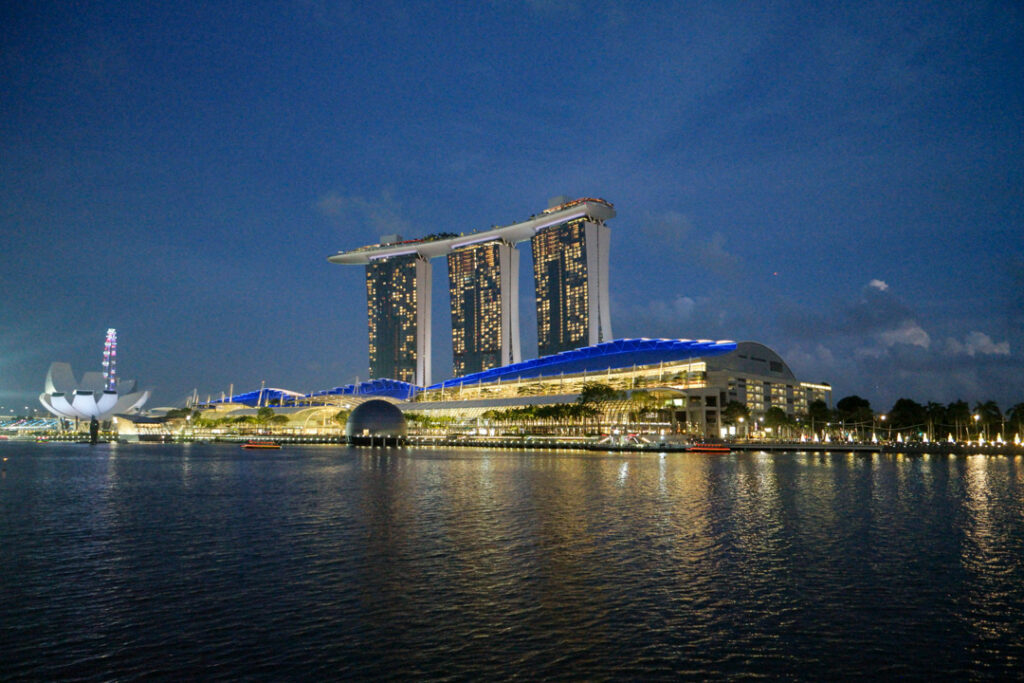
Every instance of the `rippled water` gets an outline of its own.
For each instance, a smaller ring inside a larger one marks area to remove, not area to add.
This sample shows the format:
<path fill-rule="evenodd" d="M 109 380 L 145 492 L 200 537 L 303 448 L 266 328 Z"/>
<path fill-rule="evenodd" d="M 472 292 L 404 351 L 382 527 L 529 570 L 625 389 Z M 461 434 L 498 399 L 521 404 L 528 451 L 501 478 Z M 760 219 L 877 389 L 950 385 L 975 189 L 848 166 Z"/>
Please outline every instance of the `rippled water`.
<path fill-rule="evenodd" d="M 895 677 L 1019 678 L 1024 667 L 1024 468 L 1021 458 L 786 454 L 670 455 L 456 450 L 359 450 L 336 447 L 297 447 L 274 452 L 249 452 L 227 445 L 149 446 L 3 443 L 0 488 L 0 679 L 211 678 L 556 678 Z"/>

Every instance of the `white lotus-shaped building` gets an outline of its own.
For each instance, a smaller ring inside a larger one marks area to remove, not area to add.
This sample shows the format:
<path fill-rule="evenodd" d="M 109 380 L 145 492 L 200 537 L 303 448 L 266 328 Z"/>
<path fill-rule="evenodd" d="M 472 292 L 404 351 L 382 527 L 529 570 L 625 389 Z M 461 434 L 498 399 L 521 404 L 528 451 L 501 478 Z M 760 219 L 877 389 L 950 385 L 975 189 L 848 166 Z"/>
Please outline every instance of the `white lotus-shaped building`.
<path fill-rule="evenodd" d="M 76 380 L 69 363 L 55 362 L 50 367 L 46 376 L 45 389 L 39 398 L 43 406 L 53 414 L 63 418 L 108 420 L 112 415 L 136 413 L 151 395 L 149 391 L 135 391 L 135 380 L 117 380 L 113 388 L 101 372 L 86 372 L 80 383 Z"/>

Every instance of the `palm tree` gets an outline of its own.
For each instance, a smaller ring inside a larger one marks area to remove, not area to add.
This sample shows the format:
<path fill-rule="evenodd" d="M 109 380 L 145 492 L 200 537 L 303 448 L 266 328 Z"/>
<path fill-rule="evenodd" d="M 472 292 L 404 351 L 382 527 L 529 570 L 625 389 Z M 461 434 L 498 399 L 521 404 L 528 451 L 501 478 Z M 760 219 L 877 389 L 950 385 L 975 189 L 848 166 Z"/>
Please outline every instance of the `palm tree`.
<path fill-rule="evenodd" d="M 629 401 L 633 409 L 630 416 L 634 422 L 640 422 L 644 413 L 648 412 L 656 406 L 657 402 L 654 396 L 649 392 L 645 390 L 634 390 L 629 393 Z"/>
<path fill-rule="evenodd" d="M 256 420 L 262 429 L 268 424 L 275 414 L 273 408 L 264 405 L 257 410 Z"/>
<path fill-rule="evenodd" d="M 978 417 L 979 427 L 984 427 L 986 439 L 990 438 L 991 426 L 1002 424 L 1002 414 L 998 406 L 995 401 L 990 400 L 983 402 L 975 403 L 974 414 Z"/>
<path fill-rule="evenodd" d="M 831 422 L 833 420 L 833 416 L 826 403 L 822 399 L 818 399 L 811 402 L 808 406 L 807 417 L 810 422 L 812 432 L 816 432 L 817 426 Z"/>
<path fill-rule="evenodd" d="M 959 400 L 948 405 L 946 411 L 946 418 L 955 426 L 957 434 L 957 439 L 961 441 L 961 427 L 967 428 L 971 420 L 971 416 L 968 403 L 962 400 Z"/>
<path fill-rule="evenodd" d="M 910 399 L 900 397 L 889 411 L 889 420 L 892 427 L 896 429 L 898 433 L 905 432 L 916 432 L 927 420 L 924 407 Z"/>
<path fill-rule="evenodd" d="M 1024 429 L 1024 402 L 1013 405 L 1006 411 L 1006 416 L 1011 427 L 1017 434 Z"/>
<path fill-rule="evenodd" d="M 781 437 L 782 427 L 788 427 L 792 422 L 790 418 L 783 409 L 777 406 L 772 406 L 765 412 L 765 426 L 773 428 L 774 432 Z"/>
<path fill-rule="evenodd" d="M 935 441 L 935 425 L 946 421 L 946 408 L 942 404 L 934 402 L 928 402 L 924 408 L 927 427 L 927 435 L 929 441 Z"/>

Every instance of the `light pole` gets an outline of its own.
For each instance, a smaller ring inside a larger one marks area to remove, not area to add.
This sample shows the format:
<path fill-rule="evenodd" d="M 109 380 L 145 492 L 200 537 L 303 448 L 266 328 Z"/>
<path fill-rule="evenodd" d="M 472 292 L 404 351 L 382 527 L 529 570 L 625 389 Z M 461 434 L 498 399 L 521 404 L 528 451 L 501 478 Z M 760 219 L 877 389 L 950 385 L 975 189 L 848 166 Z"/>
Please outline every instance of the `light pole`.
<path fill-rule="evenodd" d="M 981 436 L 980 429 L 980 414 L 976 413 L 973 416 L 974 422 L 975 420 L 976 435 L 979 441 Z"/>

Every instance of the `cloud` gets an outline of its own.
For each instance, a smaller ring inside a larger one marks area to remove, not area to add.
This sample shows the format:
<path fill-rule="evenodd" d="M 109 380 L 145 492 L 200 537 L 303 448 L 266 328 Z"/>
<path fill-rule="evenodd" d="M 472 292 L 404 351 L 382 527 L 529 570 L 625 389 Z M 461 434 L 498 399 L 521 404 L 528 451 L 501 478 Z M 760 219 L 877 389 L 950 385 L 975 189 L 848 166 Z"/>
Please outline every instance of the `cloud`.
<path fill-rule="evenodd" d="M 345 212 L 345 208 L 351 202 L 350 198 L 343 197 L 333 192 L 321 197 L 315 204 L 316 209 L 325 216 L 338 217 L 342 216 Z"/>
<path fill-rule="evenodd" d="M 656 214 L 648 214 L 643 221 L 642 229 L 637 232 L 641 239 L 648 240 L 651 249 L 661 258 L 681 259 L 712 271 L 719 276 L 737 278 L 739 268 L 742 264 L 741 259 L 729 250 L 726 235 L 719 231 L 707 232 L 694 229 L 692 221 L 686 214 L 676 211 L 668 211 Z"/>
<path fill-rule="evenodd" d="M 694 244 L 694 250 L 700 263 L 720 276 L 729 276 L 736 277 L 738 268 L 741 264 L 740 258 L 728 251 L 725 246 L 726 242 L 725 236 L 717 231 L 711 234 L 710 240 Z"/>
<path fill-rule="evenodd" d="M 971 332 L 951 334 L 929 318 L 912 309 L 881 279 L 872 279 L 849 301 L 832 303 L 824 309 L 799 305 L 792 301 L 773 307 L 780 312 L 772 321 L 781 337 L 789 343 L 783 355 L 799 377 L 830 382 L 835 388 L 835 399 L 855 392 L 884 407 L 901 396 L 921 401 L 935 400 L 946 403 L 960 397 L 971 401 L 992 399 L 1002 403 L 1017 401 L 1016 389 L 1024 377 L 1024 360 L 1012 354 L 1013 336 L 992 338 L 981 319 L 965 329 Z"/>
<path fill-rule="evenodd" d="M 668 302 L 662 300 L 652 301 L 648 309 L 649 313 L 655 318 L 675 322 L 684 322 L 690 320 L 693 316 L 697 303 L 693 298 L 680 295 Z"/>
<path fill-rule="evenodd" d="M 698 308 L 698 303 L 694 298 L 678 295 L 671 299 L 660 299 L 649 301 L 644 305 L 631 305 L 627 315 L 619 318 L 617 330 L 620 336 L 668 337 L 673 338 L 683 336 L 683 330 L 692 329 Z"/>
<path fill-rule="evenodd" d="M 899 344 L 905 344 L 913 346 L 917 346 L 925 349 L 929 348 L 931 342 L 930 337 L 926 331 L 914 320 L 907 319 L 900 322 L 896 327 L 880 332 L 877 336 L 879 340 L 884 346 L 889 347 Z"/>
<path fill-rule="evenodd" d="M 806 348 L 802 345 L 798 344 L 787 349 L 783 356 L 787 363 L 800 379 L 815 378 L 824 378 L 825 382 L 834 373 L 837 365 L 840 361 L 831 349 L 821 344 L 817 344 L 810 348 Z"/>
<path fill-rule="evenodd" d="M 682 238 L 692 231 L 692 223 L 688 216 L 678 211 L 668 211 L 660 214 L 648 216 L 642 234 L 655 236 L 659 238 Z"/>
<path fill-rule="evenodd" d="M 962 343 L 954 338 L 947 338 L 945 344 L 946 351 L 952 355 L 966 355 L 972 357 L 983 355 L 994 356 L 1010 356 L 1010 346 L 1008 341 L 996 343 L 987 335 L 979 331 L 971 331 Z"/>
<path fill-rule="evenodd" d="M 736 331 L 736 309 L 726 306 L 724 302 L 704 297 L 694 298 L 680 294 L 670 298 L 651 300 L 644 304 L 632 301 L 625 315 L 616 318 L 615 328 L 616 336 L 680 338 L 730 338 Z M 614 310 L 621 310 L 623 306 L 613 305 Z"/>
<path fill-rule="evenodd" d="M 369 226 L 377 235 L 396 234 L 409 235 L 412 226 L 405 218 L 401 206 L 388 191 L 382 192 L 379 199 L 369 199 L 359 196 L 346 196 L 332 191 L 320 197 L 315 203 L 315 209 L 323 215 L 333 219 L 340 224 L 346 226 L 354 224 Z"/>

